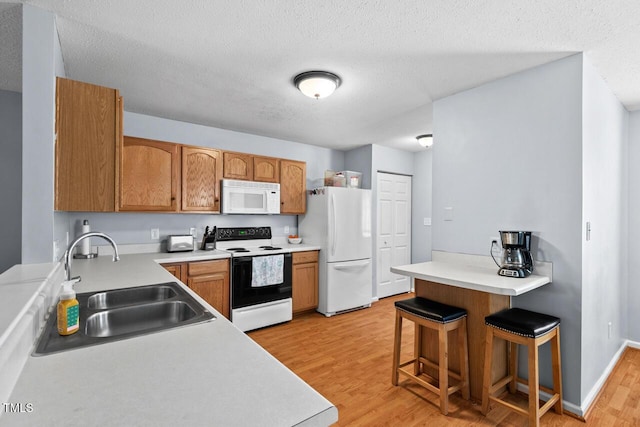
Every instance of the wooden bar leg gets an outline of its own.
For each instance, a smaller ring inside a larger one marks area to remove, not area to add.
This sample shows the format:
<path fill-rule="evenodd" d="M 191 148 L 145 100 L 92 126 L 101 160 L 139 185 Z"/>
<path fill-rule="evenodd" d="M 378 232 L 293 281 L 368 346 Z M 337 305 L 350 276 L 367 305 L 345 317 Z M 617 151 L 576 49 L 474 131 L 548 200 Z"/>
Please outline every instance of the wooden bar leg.
<path fill-rule="evenodd" d="M 536 340 L 532 338 L 529 340 L 528 347 L 528 364 L 529 376 L 528 380 L 529 396 L 529 426 L 539 427 L 540 414 L 539 413 L 539 380 L 538 357 L 538 346 Z"/>
<path fill-rule="evenodd" d="M 516 392 L 518 373 L 518 344 L 510 341 L 510 352 L 509 361 L 510 359 L 509 374 L 512 378 L 509 384 L 509 392 L 513 394 Z"/>
<path fill-rule="evenodd" d="M 562 379 L 561 364 L 560 341 L 560 328 L 557 326 L 556 336 L 551 341 L 553 380 L 553 391 L 559 395 L 558 402 L 554 404 L 554 411 L 559 414 L 563 414 Z"/>
<path fill-rule="evenodd" d="M 420 375 L 421 371 L 421 364 L 419 360 L 422 352 L 422 345 L 423 339 L 422 341 L 423 328 L 417 323 L 415 323 L 414 334 L 414 359 L 415 357 L 414 366 L 414 375 L 416 376 Z"/>
<path fill-rule="evenodd" d="M 483 380 L 482 404 L 481 411 L 483 415 L 487 415 L 489 408 L 489 402 L 490 390 L 492 387 L 492 376 L 491 374 L 492 366 L 493 335 L 492 327 L 488 326 L 485 326 L 486 330 L 485 349 Z"/>
<path fill-rule="evenodd" d="M 400 352 L 401 343 L 402 325 L 402 318 L 399 311 L 397 309 L 396 311 L 395 330 L 394 337 L 393 358 L 392 385 L 397 386 L 398 384 L 398 371 Z"/>
<path fill-rule="evenodd" d="M 468 343 L 467 340 L 467 319 L 465 316 L 462 320 L 460 329 L 458 331 L 458 338 L 460 353 L 460 373 L 461 379 L 464 383 L 461 392 L 464 399 L 469 400 L 470 398 L 469 369 Z"/>
<path fill-rule="evenodd" d="M 440 403 L 440 410 L 443 415 L 448 415 L 448 335 L 445 324 L 441 324 L 438 329 L 439 343 L 439 377 Z"/>

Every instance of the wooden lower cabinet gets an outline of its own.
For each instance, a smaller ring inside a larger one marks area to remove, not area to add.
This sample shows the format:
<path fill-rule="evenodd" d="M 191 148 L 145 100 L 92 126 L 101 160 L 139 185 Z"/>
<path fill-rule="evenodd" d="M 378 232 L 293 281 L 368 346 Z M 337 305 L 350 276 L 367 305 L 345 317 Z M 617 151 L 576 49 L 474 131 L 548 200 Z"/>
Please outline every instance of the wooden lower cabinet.
<path fill-rule="evenodd" d="M 186 283 L 187 279 L 186 268 L 186 263 L 172 263 L 168 264 L 161 264 L 164 268 L 182 282 Z"/>
<path fill-rule="evenodd" d="M 318 305 L 318 251 L 308 251 L 304 252 L 294 252 L 292 255 L 292 284 L 293 314 L 306 311 L 315 310 Z"/>
<path fill-rule="evenodd" d="M 228 319 L 230 318 L 230 295 L 229 262 L 229 259 L 218 260 L 165 264 L 162 266 L 183 282 L 214 308 Z"/>

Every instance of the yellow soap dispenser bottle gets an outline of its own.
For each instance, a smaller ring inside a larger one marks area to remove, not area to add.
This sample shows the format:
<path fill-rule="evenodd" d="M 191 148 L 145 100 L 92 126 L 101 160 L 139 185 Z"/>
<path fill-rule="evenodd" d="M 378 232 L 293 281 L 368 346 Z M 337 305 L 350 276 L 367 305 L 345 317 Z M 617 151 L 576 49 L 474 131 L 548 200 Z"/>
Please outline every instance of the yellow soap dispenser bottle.
<path fill-rule="evenodd" d="M 76 333 L 79 329 L 79 304 L 76 298 L 76 294 L 73 288 L 74 281 L 66 281 L 62 283 L 63 289 L 60 294 L 57 309 L 57 323 L 58 333 L 64 336 Z"/>

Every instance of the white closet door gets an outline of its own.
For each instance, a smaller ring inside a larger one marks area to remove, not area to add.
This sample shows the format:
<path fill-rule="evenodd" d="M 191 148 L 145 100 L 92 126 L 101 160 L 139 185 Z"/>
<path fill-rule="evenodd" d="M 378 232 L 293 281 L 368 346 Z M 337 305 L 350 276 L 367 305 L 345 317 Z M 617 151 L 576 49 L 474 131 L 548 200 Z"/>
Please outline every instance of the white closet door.
<path fill-rule="evenodd" d="M 405 176 L 378 172 L 377 177 L 377 294 L 379 298 L 406 292 L 409 292 L 411 285 L 409 277 L 391 273 L 390 267 L 411 264 L 411 176 Z"/>

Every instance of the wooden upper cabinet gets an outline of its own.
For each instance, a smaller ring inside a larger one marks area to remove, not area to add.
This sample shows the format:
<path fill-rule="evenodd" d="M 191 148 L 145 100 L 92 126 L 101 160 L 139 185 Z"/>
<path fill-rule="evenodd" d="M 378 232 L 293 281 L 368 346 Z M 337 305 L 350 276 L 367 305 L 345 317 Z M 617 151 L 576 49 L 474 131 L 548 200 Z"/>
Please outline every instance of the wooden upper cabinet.
<path fill-rule="evenodd" d="M 56 117 L 55 130 L 57 135 L 55 149 L 55 209 L 65 211 L 94 211 L 99 212 L 114 211 L 116 204 L 116 193 L 115 186 L 117 162 L 116 152 L 122 137 L 123 102 L 118 90 L 57 77 L 56 84 Z"/>
<path fill-rule="evenodd" d="M 228 179 L 249 180 L 253 180 L 253 156 L 249 154 L 230 152 L 224 152 L 224 170 L 223 174 L 224 178 Z"/>
<path fill-rule="evenodd" d="M 224 152 L 224 167 L 223 178 L 228 179 L 247 180 L 265 182 L 272 182 L 276 183 L 280 182 L 280 160 L 276 158 L 256 156 L 250 154 L 233 152 Z"/>
<path fill-rule="evenodd" d="M 306 209 L 306 162 L 287 160 L 282 159 L 280 163 L 281 210 L 281 214 L 304 214 Z"/>
<path fill-rule="evenodd" d="M 181 211 L 220 212 L 220 181 L 222 177 L 222 153 L 218 150 L 196 147 L 182 146 L 182 186 L 181 190 L 182 196 Z"/>
<path fill-rule="evenodd" d="M 253 156 L 253 180 L 263 182 L 272 182 L 276 183 L 280 182 L 280 160 L 276 158 Z"/>
<path fill-rule="evenodd" d="M 124 136 L 120 156 L 119 195 L 119 211 L 178 211 L 180 164 L 180 153 L 178 144 Z"/>

